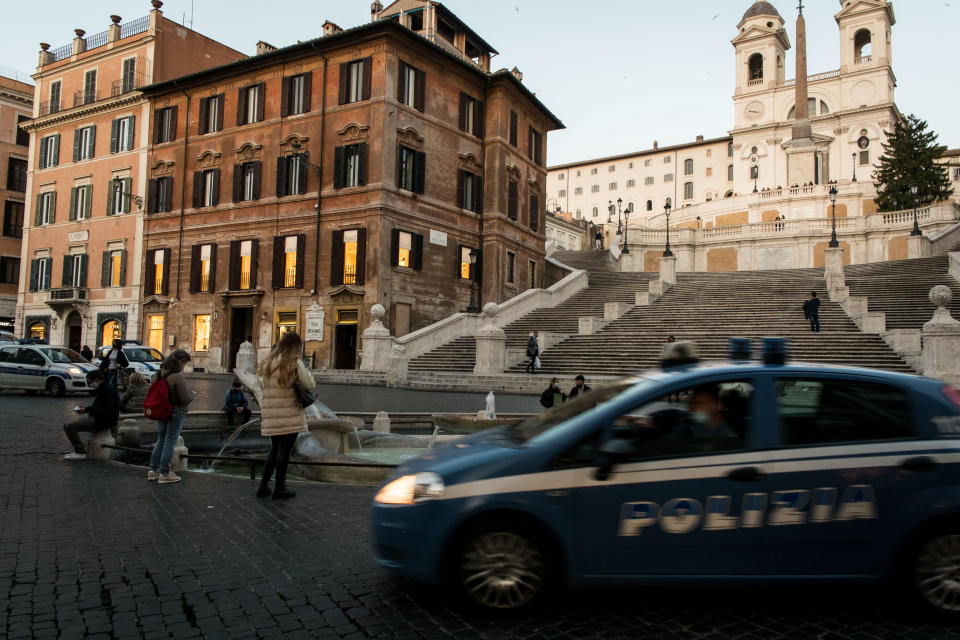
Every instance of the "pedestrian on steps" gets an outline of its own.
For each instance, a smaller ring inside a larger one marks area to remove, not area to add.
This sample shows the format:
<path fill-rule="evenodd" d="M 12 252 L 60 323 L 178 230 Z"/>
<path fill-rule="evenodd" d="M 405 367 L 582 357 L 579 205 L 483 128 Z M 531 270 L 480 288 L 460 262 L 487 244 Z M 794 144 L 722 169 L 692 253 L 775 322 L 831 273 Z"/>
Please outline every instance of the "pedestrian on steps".
<path fill-rule="evenodd" d="M 292 498 L 297 494 L 286 487 L 287 466 L 295 443 L 299 434 L 308 430 L 304 408 L 300 406 L 300 395 L 294 384 L 298 382 L 302 388 L 312 391 L 317 384 L 301 360 L 303 341 L 297 332 L 286 332 L 260 365 L 258 371 L 262 387 L 261 420 L 261 434 L 271 439 L 271 450 L 265 462 L 260 485 L 256 495 L 259 499 L 271 495 L 269 484 L 275 470 L 276 480 L 272 494 L 274 500 Z"/>
<path fill-rule="evenodd" d="M 595 249 L 603 249 L 603 236 L 602 232 L 598 229 L 595 233 L 594 237 L 595 245 Z"/>
<path fill-rule="evenodd" d="M 811 291 L 811 298 L 803 304 L 803 308 L 804 316 L 810 321 L 811 332 L 820 332 L 820 328 L 819 311 L 821 303 L 815 291 Z"/>
<path fill-rule="evenodd" d="M 539 356 L 538 331 L 532 331 L 529 335 L 526 348 L 526 355 L 529 359 L 526 368 L 526 372 L 531 374 L 535 373 L 535 369 L 539 367 Z"/>

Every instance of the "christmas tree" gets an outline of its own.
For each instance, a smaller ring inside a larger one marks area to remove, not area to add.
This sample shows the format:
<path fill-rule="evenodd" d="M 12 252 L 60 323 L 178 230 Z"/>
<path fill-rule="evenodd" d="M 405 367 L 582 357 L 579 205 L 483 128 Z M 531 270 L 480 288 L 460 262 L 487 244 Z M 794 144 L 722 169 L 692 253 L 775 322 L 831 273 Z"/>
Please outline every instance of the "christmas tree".
<path fill-rule="evenodd" d="M 924 206 L 949 198 L 953 194 L 946 167 L 937 163 L 946 147 L 937 144 L 937 135 L 932 131 L 928 131 L 926 122 L 911 114 L 896 121 L 893 132 L 884 132 L 888 140 L 881 146 L 884 150 L 873 178 L 879 195 L 876 200 L 879 211 L 893 211 Z M 918 188 L 916 196 L 911 193 L 911 186 L 914 182 Z"/>

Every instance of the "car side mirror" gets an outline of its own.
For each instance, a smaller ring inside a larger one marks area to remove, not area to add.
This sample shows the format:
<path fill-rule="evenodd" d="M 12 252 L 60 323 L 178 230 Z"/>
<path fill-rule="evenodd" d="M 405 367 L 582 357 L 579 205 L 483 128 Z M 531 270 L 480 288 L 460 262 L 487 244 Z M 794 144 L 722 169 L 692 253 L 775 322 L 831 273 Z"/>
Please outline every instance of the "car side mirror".
<path fill-rule="evenodd" d="M 615 435 L 602 443 L 599 449 L 598 465 L 594 475 L 597 480 L 604 481 L 608 479 L 614 466 L 636 454 L 637 449 L 632 440 L 626 438 L 619 434 Z"/>

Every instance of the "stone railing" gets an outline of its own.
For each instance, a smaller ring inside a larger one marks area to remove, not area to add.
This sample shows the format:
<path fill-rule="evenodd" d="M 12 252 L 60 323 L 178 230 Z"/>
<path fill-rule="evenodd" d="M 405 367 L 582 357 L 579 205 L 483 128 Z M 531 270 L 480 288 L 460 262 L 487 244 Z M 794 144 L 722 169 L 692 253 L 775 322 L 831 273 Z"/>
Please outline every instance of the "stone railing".
<path fill-rule="evenodd" d="M 808 83 L 820 80 L 834 78 L 840 76 L 840 69 L 832 71 L 824 72 L 817 74 L 809 75 L 807 79 Z M 795 78 L 781 82 L 776 83 L 778 88 L 789 87 L 794 86 L 796 81 Z"/>

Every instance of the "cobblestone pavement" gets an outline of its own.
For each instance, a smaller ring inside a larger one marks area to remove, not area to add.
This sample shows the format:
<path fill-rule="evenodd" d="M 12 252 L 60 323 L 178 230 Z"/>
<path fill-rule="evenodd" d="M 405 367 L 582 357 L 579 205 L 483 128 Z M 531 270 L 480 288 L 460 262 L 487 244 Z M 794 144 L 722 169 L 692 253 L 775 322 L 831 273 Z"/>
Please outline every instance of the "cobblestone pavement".
<path fill-rule="evenodd" d="M 286 502 L 256 500 L 250 480 L 189 472 L 183 482 L 169 486 L 146 482 L 143 469 L 115 463 L 64 462 L 60 455 L 69 449 L 60 427 L 76 400 L 3 393 L 0 402 L 0 638 L 288 638 L 436 638 L 481 639 L 594 638 L 866 640 L 872 638 L 959 638 L 960 627 L 938 626 L 906 614 L 884 592 L 841 589 L 800 591 L 775 589 L 648 589 L 588 590 L 566 593 L 543 613 L 522 621 L 497 622 L 465 615 L 449 607 L 437 590 L 395 579 L 379 569 L 371 558 L 368 519 L 373 488 L 297 483 L 298 497 Z"/>

